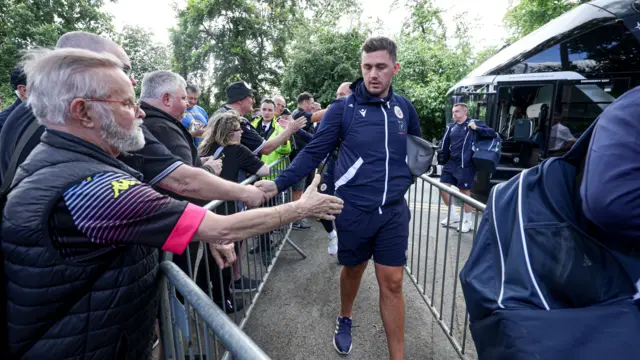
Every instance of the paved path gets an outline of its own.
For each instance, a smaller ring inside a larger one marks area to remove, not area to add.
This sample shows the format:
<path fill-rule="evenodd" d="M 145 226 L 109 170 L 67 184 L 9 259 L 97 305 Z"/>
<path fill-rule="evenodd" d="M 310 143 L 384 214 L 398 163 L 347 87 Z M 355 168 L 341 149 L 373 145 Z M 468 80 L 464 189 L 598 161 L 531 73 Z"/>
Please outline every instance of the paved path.
<path fill-rule="evenodd" d="M 320 224 L 314 222 L 312 228 L 306 231 L 293 230 L 291 237 L 308 255 L 308 259 L 303 259 L 286 244 L 279 258 L 259 300 L 246 325 L 245 332 L 273 359 L 288 360 L 337 359 L 360 360 L 388 359 L 387 345 L 378 305 L 378 287 L 373 270 L 373 262 L 367 268 L 354 309 L 354 346 L 351 354 L 346 358 L 338 355 L 333 348 L 332 341 L 336 316 L 339 310 L 338 283 L 340 268 L 335 258 L 329 257 L 326 252 L 327 239 L 326 234 Z M 412 282 L 405 277 L 406 308 L 407 312 L 405 330 L 406 360 L 450 359 L 459 358 L 431 314 Z"/>

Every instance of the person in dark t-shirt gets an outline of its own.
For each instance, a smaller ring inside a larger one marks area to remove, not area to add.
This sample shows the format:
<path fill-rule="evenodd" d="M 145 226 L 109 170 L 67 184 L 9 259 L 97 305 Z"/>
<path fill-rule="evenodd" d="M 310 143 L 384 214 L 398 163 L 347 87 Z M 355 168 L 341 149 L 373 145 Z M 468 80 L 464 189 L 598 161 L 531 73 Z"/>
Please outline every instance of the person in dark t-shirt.
<path fill-rule="evenodd" d="M 211 156 L 215 159 L 222 159 L 222 170 L 219 176 L 225 180 L 236 181 L 241 172 L 251 175 L 265 176 L 269 174 L 269 166 L 265 164 L 250 150 L 240 142 L 243 134 L 242 118 L 234 112 L 223 112 L 214 116 L 206 130 L 199 148 L 200 156 L 205 157 Z M 234 291 L 256 290 L 260 282 L 242 276 L 240 260 L 243 256 L 246 246 L 244 241 L 241 246 L 236 246 L 239 260 L 233 264 L 234 280 L 231 286 Z M 233 201 L 226 201 L 225 203 L 217 207 L 215 212 L 222 215 L 228 215 L 237 212 L 237 203 Z"/>

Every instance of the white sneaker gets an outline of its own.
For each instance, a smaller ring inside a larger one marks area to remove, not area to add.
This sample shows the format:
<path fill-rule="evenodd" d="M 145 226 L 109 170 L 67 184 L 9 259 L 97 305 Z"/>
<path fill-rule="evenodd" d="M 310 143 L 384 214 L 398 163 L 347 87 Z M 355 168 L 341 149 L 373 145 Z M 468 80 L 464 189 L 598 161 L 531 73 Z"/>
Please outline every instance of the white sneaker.
<path fill-rule="evenodd" d="M 337 254 L 338 249 L 338 245 L 337 240 L 338 240 L 337 236 L 331 237 L 330 235 L 329 239 L 328 250 L 328 254 L 331 256 L 335 256 L 333 255 Z"/>
<path fill-rule="evenodd" d="M 466 233 L 470 231 L 473 226 L 472 222 L 468 220 L 464 220 L 466 221 L 463 221 L 461 227 L 457 230 L 463 233 Z"/>
<path fill-rule="evenodd" d="M 451 214 L 451 216 L 449 220 L 446 216 L 445 218 L 441 223 L 442 226 L 447 227 L 447 226 L 454 227 L 454 225 L 455 225 L 460 222 L 460 218 L 459 214 L 456 213 L 455 215 L 453 214 Z"/>

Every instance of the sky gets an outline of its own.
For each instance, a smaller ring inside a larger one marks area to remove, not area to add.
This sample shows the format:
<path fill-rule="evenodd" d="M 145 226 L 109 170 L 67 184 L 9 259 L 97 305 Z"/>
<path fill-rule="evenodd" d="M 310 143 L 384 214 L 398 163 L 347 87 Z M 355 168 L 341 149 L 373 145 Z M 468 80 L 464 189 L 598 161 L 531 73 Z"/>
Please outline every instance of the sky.
<path fill-rule="evenodd" d="M 445 11 L 444 21 L 448 29 L 454 29 L 456 15 L 466 11 L 476 50 L 480 50 L 490 45 L 501 45 L 506 33 L 501 23 L 508 6 L 509 0 L 435 0 L 436 5 Z M 115 25 L 118 30 L 125 25 L 138 25 L 148 29 L 154 33 L 154 40 L 163 43 L 169 43 L 169 36 L 168 29 L 175 26 L 177 22 L 173 6 L 185 7 L 187 0 L 121 0 L 114 4 L 109 2 L 104 9 L 113 15 Z M 402 23 L 407 18 L 408 13 L 404 6 L 405 0 L 398 0 L 399 5 L 391 7 L 395 0 L 358 0 L 363 7 L 362 19 L 382 19 L 384 30 L 377 35 L 383 35 L 392 36 L 400 31 Z"/>

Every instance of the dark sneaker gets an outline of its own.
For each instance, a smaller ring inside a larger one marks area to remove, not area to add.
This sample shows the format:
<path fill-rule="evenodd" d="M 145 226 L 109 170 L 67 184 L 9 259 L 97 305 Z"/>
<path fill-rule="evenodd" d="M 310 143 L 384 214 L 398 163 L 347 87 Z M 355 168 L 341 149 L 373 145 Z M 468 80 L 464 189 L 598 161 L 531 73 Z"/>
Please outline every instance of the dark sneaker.
<path fill-rule="evenodd" d="M 352 337 L 351 333 L 352 323 L 352 319 L 344 317 L 338 317 L 336 323 L 336 327 L 333 342 L 334 347 L 339 354 L 344 355 L 349 354 L 352 348 Z"/>
<path fill-rule="evenodd" d="M 250 279 L 244 276 L 242 276 L 242 278 L 234 281 L 231 285 L 231 291 L 234 292 L 246 292 L 255 291 L 257 290 L 260 283 L 260 281 Z"/>
<path fill-rule="evenodd" d="M 302 230 L 306 230 L 310 228 L 310 227 L 304 220 L 301 220 L 294 222 L 292 226 L 294 228 L 292 229 Z"/>

